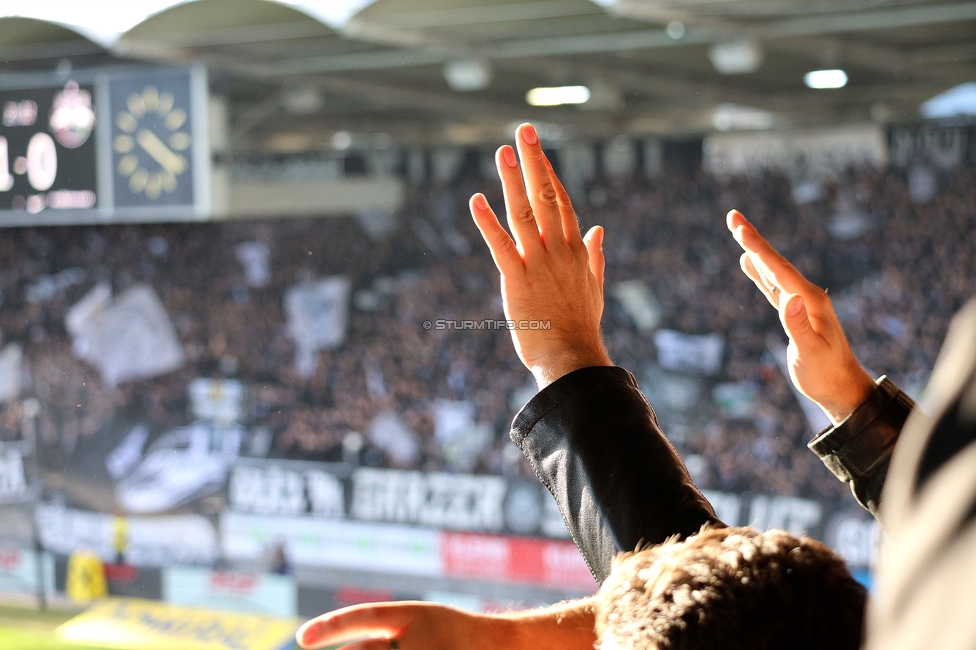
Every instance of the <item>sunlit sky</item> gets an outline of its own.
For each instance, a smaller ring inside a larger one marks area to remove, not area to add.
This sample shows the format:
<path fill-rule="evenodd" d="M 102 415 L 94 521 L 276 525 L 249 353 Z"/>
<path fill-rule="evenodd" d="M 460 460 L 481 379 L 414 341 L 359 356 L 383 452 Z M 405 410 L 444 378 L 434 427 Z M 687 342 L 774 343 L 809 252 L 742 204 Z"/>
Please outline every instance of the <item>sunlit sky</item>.
<path fill-rule="evenodd" d="M 65 26 L 107 48 L 114 46 L 123 34 L 149 17 L 167 9 L 193 0 L 32 0 L 26 1 L 0 0 L 0 17 L 20 17 L 44 20 Z M 291 6 L 335 29 L 341 28 L 357 13 L 376 0 L 268 0 Z"/>

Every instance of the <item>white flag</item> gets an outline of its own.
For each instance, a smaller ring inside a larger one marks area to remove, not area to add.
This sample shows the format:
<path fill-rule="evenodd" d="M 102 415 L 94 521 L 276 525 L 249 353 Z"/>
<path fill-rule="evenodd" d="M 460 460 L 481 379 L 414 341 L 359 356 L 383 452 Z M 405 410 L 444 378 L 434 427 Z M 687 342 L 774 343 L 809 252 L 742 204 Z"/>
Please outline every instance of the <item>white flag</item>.
<path fill-rule="evenodd" d="M 285 296 L 285 309 L 288 321 L 288 328 L 296 346 L 296 369 L 299 375 L 306 378 L 313 375 L 317 364 L 316 354 L 319 350 L 337 347 L 344 341 L 348 317 L 350 281 L 344 276 L 335 276 L 321 280 L 303 283 L 289 289 Z"/>
<path fill-rule="evenodd" d="M 16 343 L 10 343 L 0 353 L 0 402 L 10 402 L 15 400 L 19 397 L 21 388 L 22 356 L 22 347 Z"/>
<path fill-rule="evenodd" d="M 123 381 L 150 378 L 170 372 L 184 364 L 183 350 L 167 313 L 156 293 L 149 285 L 136 285 L 126 291 L 113 301 L 110 288 L 103 283 L 93 289 L 68 311 L 65 321 L 68 332 L 74 337 L 73 348 L 75 355 L 98 368 L 106 385 L 113 387 Z"/>
<path fill-rule="evenodd" d="M 654 335 L 654 342 L 657 347 L 659 363 L 664 369 L 685 373 L 712 376 L 716 375 L 721 371 L 724 348 L 724 338 L 719 332 L 706 335 L 691 335 L 669 330 L 658 330 Z"/>
<path fill-rule="evenodd" d="M 610 287 L 610 293 L 621 305 L 624 310 L 640 331 L 645 332 L 652 330 L 658 326 L 661 316 L 661 308 L 655 297 L 645 283 L 639 280 L 631 280 L 616 283 Z"/>
<path fill-rule="evenodd" d="M 493 431 L 489 425 L 475 421 L 475 405 L 469 401 L 455 401 L 439 399 L 434 402 L 434 435 L 447 461 L 464 471 L 470 471 L 474 468 L 479 455 L 491 445 L 493 438 Z"/>
<path fill-rule="evenodd" d="M 400 466 L 410 466 L 420 457 L 421 446 L 418 438 L 409 428 L 400 416 L 390 410 L 383 410 L 375 417 L 369 428 L 368 435 L 371 442 L 388 453 L 392 460 Z"/>
<path fill-rule="evenodd" d="M 238 261 L 242 264 L 248 286 L 255 287 L 264 287 L 268 285 L 271 279 L 270 259 L 270 249 L 266 243 L 258 241 L 240 243 L 235 250 Z"/>

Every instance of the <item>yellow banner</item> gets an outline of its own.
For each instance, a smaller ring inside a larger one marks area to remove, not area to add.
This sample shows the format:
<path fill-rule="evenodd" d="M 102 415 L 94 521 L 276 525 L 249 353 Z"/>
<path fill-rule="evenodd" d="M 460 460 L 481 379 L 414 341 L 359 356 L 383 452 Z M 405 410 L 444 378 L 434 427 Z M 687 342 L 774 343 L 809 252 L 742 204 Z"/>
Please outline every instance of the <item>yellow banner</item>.
<path fill-rule="evenodd" d="M 133 599 L 104 600 L 57 628 L 57 635 L 66 642 L 132 650 L 239 650 L 278 650 L 289 645 L 298 626 L 298 621 L 256 614 L 237 614 L 167 605 L 153 601 Z"/>
<path fill-rule="evenodd" d="M 76 602 L 85 603 L 108 595 L 107 583 L 103 564 L 100 558 L 91 551 L 80 551 L 72 554 L 68 562 L 66 582 L 66 592 L 69 598 Z"/>

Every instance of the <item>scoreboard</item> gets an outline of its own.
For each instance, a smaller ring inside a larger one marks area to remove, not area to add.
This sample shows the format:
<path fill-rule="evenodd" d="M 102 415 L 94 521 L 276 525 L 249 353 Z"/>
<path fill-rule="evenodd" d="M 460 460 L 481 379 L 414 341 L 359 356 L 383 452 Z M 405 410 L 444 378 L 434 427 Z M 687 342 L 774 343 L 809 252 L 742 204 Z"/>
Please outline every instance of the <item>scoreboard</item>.
<path fill-rule="evenodd" d="M 206 71 L 201 65 L 188 68 L 119 67 L 73 71 L 70 75 L 40 74 L 0 74 L 0 226 L 76 224 L 193 220 L 208 219 L 210 211 L 210 156 L 207 128 L 208 81 Z"/>

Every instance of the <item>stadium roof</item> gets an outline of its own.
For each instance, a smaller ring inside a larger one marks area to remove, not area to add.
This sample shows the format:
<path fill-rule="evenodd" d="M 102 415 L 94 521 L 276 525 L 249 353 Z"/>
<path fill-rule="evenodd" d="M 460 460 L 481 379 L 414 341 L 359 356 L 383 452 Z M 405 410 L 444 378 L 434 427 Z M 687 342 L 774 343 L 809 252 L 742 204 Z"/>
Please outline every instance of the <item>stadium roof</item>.
<path fill-rule="evenodd" d="M 0 7 L 0 65 L 0 71 L 51 69 L 66 60 L 76 67 L 123 60 L 208 63 L 217 89 L 228 96 L 234 147 L 245 150 L 312 150 L 331 146 L 336 131 L 390 134 L 396 142 L 473 143 L 494 141 L 506 134 L 512 121 L 528 119 L 559 125 L 558 132 L 589 138 L 618 134 L 684 133 L 736 127 L 735 115 L 746 115 L 744 126 L 916 120 L 921 102 L 960 84 L 976 80 L 976 2 L 905 0 L 296 0 L 144 0 L 139 2 L 36 0 Z M 587 104 L 535 108 L 526 104 L 526 92 L 535 86 L 587 85 L 592 94 Z M 849 81 L 843 88 L 816 91 L 803 85 L 806 72 L 826 68 L 844 69 Z M 454 91 L 444 75 L 452 63 L 452 83 L 477 89 Z"/>

